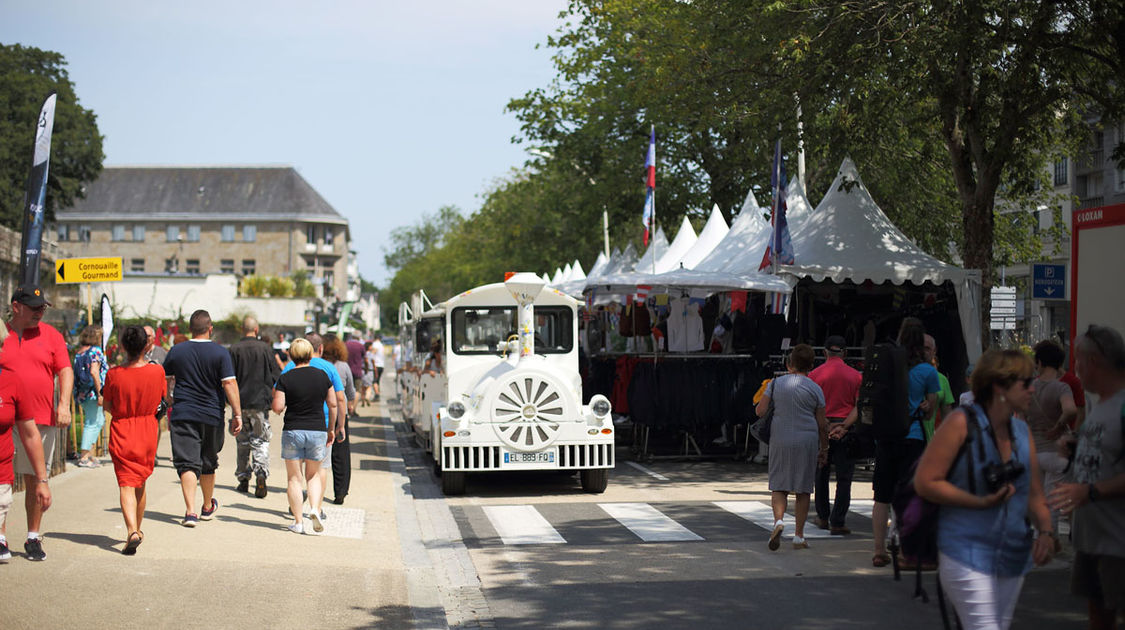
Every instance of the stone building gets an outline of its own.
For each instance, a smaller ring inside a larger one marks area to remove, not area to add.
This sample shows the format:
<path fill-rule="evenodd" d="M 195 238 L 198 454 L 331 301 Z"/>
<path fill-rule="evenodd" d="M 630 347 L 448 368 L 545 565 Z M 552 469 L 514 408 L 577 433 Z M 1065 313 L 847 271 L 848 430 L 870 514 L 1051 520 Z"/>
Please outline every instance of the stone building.
<path fill-rule="evenodd" d="M 347 299 L 358 286 L 358 278 L 349 278 L 350 225 L 292 166 L 208 167 L 105 167 L 99 178 L 87 186 L 85 196 L 68 209 L 57 211 L 55 228 L 59 244 L 75 257 L 122 256 L 125 276 L 172 276 L 216 274 L 288 276 L 303 269 L 322 291 L 318 296 L 328 302 Z"/>

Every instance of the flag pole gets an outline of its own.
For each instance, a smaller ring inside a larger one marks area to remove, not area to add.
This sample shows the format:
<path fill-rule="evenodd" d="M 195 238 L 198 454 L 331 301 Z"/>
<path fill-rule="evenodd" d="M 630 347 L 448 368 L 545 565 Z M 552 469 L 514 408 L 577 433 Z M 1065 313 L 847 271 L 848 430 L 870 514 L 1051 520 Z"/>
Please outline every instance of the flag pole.
<path fill-rule="evenodd" d="M 652 187 L 652 212 L 651 223 L 652 221 L 651 231 L 653 235 L 653 243 L 652 272 L 654 276 L 656 273 L 656 268 L 655 235 L 657 223 L 656 218 L 656 199 L 655 186 Z M 655 126 L 653 122 L 650 129 L 654 147 L 655 145 Z M 655 173 L 656 163 L 655 151 L 654 150 L 653 161 L 653 168 Z"/>

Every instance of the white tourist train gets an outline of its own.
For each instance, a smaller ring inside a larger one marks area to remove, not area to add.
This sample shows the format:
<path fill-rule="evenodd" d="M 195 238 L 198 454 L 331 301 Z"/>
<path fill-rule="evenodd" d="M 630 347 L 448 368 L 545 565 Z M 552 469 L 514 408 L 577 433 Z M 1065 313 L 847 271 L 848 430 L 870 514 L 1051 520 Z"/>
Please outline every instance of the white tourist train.
<path fill-rule="evenodd" d="M 517 273 L 503 282 L 475 288 L 434 306 L 421 291 L 412 296 L 412 303 L 400 305 L 401 341 L 407 364 L 398 381 L 404 418 L 431 458 L 447 495 L 464 493 L 466 473 L 542 470 L 578 471 L 583 490 L 599 494 L 607 488 L 609 470 L 614 467 L 614 430 L 609 399 L 597 394 L 584 406 L 578 362 L 578 301 L 548 286 L 533 273 Z"/>

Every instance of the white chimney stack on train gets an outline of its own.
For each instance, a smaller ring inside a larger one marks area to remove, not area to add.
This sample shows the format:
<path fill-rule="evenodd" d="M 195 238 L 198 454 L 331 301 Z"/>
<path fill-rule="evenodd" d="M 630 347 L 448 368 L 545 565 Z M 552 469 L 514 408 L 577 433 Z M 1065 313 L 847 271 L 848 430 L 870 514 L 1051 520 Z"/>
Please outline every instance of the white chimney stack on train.
<path fill-rule="evenodd" d="M 518 304 L 517 312 L 518 316 L 517 321 L 521 358 L 534 355 L 534 301 L 545 286 L 544 280 L 533 273 L 524 272 L 514 274 L 505 281 L 505 286 Z"/>

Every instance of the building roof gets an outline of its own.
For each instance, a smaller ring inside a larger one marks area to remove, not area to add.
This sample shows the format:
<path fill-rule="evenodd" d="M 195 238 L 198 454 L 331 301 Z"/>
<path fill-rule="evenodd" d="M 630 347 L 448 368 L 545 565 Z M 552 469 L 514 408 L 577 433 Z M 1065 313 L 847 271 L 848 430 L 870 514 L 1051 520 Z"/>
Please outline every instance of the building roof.
<path fill-rule="evenodd" d="M 84 199 L 78 199 L 72 207 L 56 212 L 56 220 L 135 220 L 139 218 L 174 220 L 299 220 L 346 224 L 346 220 L 291 166 L 198 166 L 184 167 L 162 166 L 113 166 L 104 168 L 98 179 L 87 185 Z"/>

